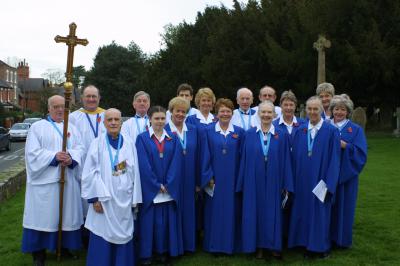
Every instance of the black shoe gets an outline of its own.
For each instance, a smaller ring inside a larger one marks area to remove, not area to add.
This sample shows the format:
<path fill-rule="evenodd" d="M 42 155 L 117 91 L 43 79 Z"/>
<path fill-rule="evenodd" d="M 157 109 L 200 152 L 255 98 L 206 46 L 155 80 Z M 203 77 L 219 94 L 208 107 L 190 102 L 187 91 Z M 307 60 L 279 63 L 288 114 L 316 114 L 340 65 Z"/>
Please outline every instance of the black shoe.
<path fill-rule="evenodd" d="M 45 261 L 43 260 L 34 260 L 33 263 L 34 266 L 45 266 Z"/>
<path fill-rule="evenodd" d="M 323 252 L 318 254 L 318 258 L 321 259 L 326 259 L 330 257 L 330 253 L 328 250 L 327 252 Z"/>
<path fill-rule="evenodd" d="M 140 264 L 141 265 L 145 266 L 152 265 L 152 260 L 150 259 L 144 259 L 146 260 L 142 260 Z"/>
<path fill-rule="evenodd" d="M 283 260 L 283 257 L 281 253 L 279 252 L 274 251 L 274 252 L 271 253 L 271 255 L 274 259 L 279 260 Z"/>
<path fill-rule="evenodd" d="M 314 259 L 315 257 L 315 253 L 307 250 L 304 254 L 304 256 L 303 254 L 304 259 L 308 260 L 310 259 Z"/>
<path fill-rule="evenodd" d="M 78 260 L 79 258 L 79 256 L 77 254 L 70 252 L 71 251 L 65 248 L 62 248 L 61 251 L 61 257 L 62 257 L 74 260 Z"/>
<path fill-rule="evenodd" d="M 45 264 L 46 254 L 46 250 L 40 250 L 32 253 L 33 259 L 33 265 L 36 266 L 44 266 Z"/>

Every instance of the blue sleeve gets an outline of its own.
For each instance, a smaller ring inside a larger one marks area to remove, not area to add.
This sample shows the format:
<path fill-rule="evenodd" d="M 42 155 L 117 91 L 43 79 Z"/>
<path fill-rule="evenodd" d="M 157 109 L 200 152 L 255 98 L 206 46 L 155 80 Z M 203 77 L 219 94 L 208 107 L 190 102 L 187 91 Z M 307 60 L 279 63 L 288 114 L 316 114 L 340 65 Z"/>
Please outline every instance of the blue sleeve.
<path fill-rule="evenodd" d="M 348 141 L 346 148 L 342 151 L 341 166 L 339 180 L 339 184 L 342 184 L 346 182 L 359 175 L 367 161 L 367 144 L 365 136 L 363 131 L 361 127 L 352 126 L 354 130 L 353 132 L 354 136 L 350 143 Z"/>
<path fill-rule="evenodd" d="M 86 201 L 89 203 L 94 203 L 98 201 L 98 199 L 96 196 L 95 198 L 91 198 Z"/>
<path fill-rule="evenodd" d="M 72 159 L 72 163 L 68 166 L 68 168 L 73 169 L 78 165 L 78 162 Z"/>
<path fill-rule="evenodd" d="M 56 159 L 56 157 L 55 155 L 53 159 L 50 163 L 49 166 L 57 167 L 59 163 Z"/>

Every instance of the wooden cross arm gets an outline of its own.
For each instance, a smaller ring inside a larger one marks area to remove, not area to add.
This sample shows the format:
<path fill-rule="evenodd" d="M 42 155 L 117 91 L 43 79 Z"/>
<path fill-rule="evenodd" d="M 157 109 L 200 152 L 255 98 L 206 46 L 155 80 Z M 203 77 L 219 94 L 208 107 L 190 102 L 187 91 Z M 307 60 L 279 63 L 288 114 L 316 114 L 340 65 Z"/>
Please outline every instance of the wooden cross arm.
<path fill-rule="evenodd" d="M 63 37 L 59 35 L 57 35 L 54 39 L 56 43 L 66 43 L 66 45 L 70 45 L 75 46 L 79 44 L 85 46 L 89 43 L 87 39 L 79 39 L 75 36 L 71 36 Z"/>

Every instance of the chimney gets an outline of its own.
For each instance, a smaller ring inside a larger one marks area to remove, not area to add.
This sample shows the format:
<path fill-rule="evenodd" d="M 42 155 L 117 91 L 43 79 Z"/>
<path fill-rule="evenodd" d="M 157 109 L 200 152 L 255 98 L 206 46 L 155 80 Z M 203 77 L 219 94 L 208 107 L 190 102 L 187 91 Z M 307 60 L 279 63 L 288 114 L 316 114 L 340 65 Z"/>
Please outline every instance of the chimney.
<path fill-rule="evenodd" d="M 27 63 L 25 62 L 25 58 L 24 61 L 19 63 L 17 69 L 17 75 L 19 80 L 24 80 L 29 79 L 29 67 Z"/>

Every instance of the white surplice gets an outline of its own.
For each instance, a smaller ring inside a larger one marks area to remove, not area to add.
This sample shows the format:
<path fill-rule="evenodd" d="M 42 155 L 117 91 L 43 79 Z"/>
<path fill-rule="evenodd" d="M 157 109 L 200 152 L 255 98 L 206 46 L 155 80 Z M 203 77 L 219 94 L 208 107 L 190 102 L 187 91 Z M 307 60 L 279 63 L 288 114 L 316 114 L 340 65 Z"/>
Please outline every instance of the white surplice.
<path fill-rule="evenodd" d="M 80 131 L 81 141 L 84 147 L 84 155 L 82 164 L 78 169 L 80 177 L 82 174 L 83 167 L 87 152 L 92 141 L 96 138 L 94 133 L 96 130 L 96 123 L 98 123 L 98 127 L 97 132 L 98 136 L 105 133 L 106 131 L 104 124 L 104 118 L 105 110 L 101 108 L 97 108 L 96 112 L 88 112 L 86 116 L 85 109 L 81 108 L 75 111 L 70 114 L 69 118 L 69 122 L 72 124 Z M 82 200 L 83 213 L 86 218 L 88 208 L 88 204 L 86 200 Z M 89 117 L 90 123 L 87 117 Z M 99 121 L 97 120 L 99 117 Z"/>
<path fill-rule="evenodd" d="M 82 198 L 87 199 L 97 198 L 102 205 L 104 213 L 96 213 L 92 205 L 89 207 L 85 227 L 108 242 L 116 244 L 124 244 L 132 240 L 134 229 L 132 208 L 142 201 L 141 185 L 139 176 L 135 174 L 139 170 L 135 170 L 138 166 L 132 142 L 126 135 L 122 134 L 123 138 L 123 144 L 120 150 L 117 163 L 126 162 L 126 172 L 118 175 L 113 175 L 106 140 L 108 134 L 103 134 L 93 141 L 89 149 L 86 159 L 82 175 Z M 117 151 L 110 146 L 113 160 Z"/>
<path fill-rule="evenodd" d="M 23 219 L 23 227 L 29 229 L 48 232 L 54 232 L 58 230 L 59 212 L 59 183 L 61 166 L 49 166 L 58 151 L 62 151 L 62 138 L 49 121 L 44 119 L 33 124 L 29 131 L 26 142 L 25 151 L 25 155 L 27 178 L 25 198 L 25 205 Z M 78 164 L 73 170 L 66 166 L 63 207 L 63 225 L 62 230 L 67 231 L 71 231 L 78 230 L 83 223 L 83 218 L 80 191 L 79 177 L 77 169 L 82 162 L 83 147 L 80 143 L 79 133 L 73 125 L 69 124 L 68 131 L 68 146 L 67 151 Z M 63 123 L 54 123 L 62 133 L 63 131 Z"/>

